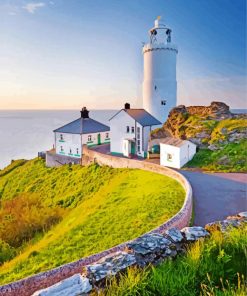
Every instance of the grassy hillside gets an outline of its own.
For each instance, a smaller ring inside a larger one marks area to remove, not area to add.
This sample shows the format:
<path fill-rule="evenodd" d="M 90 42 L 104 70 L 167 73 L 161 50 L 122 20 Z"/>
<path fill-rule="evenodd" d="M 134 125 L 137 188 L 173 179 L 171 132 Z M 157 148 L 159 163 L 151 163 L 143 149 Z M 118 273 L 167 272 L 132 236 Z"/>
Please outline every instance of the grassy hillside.
<path fill-rule="evenodd" d="M 157 129 L 152 132 L 152 138 L 161 138 L 169 135 L 183 139 L 187 139 L 196 144 L 198 148 L 198 152 L 195 156 L 192 161 L 187 164 L 186 167 L 199 168 L 209 171 L 238 172 L 247 172 L 247 123 L 247 118 L 231 118 L 218 120 L 204 116 L 186 113 L 177 113 L 174 111 L 162 128 Z"/>
<path fill-rule="evenodd" d="M 200 149 L 194 158 L 185 166 L 191 168 L 201 168 L 204 170 L 214 172 L 220 171 L 221 172 L 247 172 L 247 140 L 243 140 L 239 143 L 231 143 L 224 145 L 221 149 L 214 151 L 207 149 Z"/>
<path fill-rule="evenodd" d="M 108 282 L 107 288 L 99 294 L 95 292 L 95 295 L 108 296 L 137 296 L 141 295 L 146 296 L 200 296 L 243 296 L 247 295 L 246 278 L 246 260 L 247 228 L 246 225 L 243 229 L 232 229 L 226 236 L 218 231 L 214 232 L 211 238 L 204 241 L 199 241 L 190 246 L 186 255 L 182 255 L 173 261 L 168 260 L 156 267 L 148 268 L 145 270 L 139 270 L 135 268 L 129 269 L 127 273 Z"/>
<path fill-rule="evenodd" d="M 103 250 L 135 237 L 159 225 L 175 214 L 181 207 L 184 200 L 185 192 L 179 183 L 165 176 L 144 171 L 127 169 L 116 169 L 94 165 L 88 167 L 74 166 L 63 166 L 59 168 L 46 168 L 42 160 L 35 159 L 24 163 L 20 162 L 19 166 L 12 164 L 12 170 L 7 168 L 0 178 L 0 194 L 1 198 L 0 221 L 0 257 L 2 264 L 0 268 L 0 280 L 1 284 L 16 280 L 32 274 L 37 273 Z"/>

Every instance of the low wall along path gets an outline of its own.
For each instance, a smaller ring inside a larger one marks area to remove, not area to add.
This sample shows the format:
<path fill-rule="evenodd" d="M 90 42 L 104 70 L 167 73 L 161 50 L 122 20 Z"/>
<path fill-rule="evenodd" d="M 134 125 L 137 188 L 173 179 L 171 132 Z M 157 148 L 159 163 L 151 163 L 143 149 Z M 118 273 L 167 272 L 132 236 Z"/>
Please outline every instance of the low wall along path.
<path fill-rule="evenodd" d="M 76 286 L 78 282 L 85 288 L 84 293 L 92 285 L 87 281 L 82 282 L 81 277 L 77 276 L 82 272 L 83 268 L 92 264 L 107 256 L 111 256 L 111 254 L 115 254 L 115 259 L 118 255 L 118 260 L 126 262 L 125 268 L 131 265 L 133 265 L 136 260 L 133 255 L 125 252 L 126 248 L 138 246 L 138 240 L 142 240 L 149 241 L 149 245 L 156 244 L 153 240 L 158 241 L 160 244 L 165 246 L 170 243 L 161 235 L 166 231 L 173 228 L 181 229 L 189 225 L 192 213 L 192 188 L 186 178 L 179 173 L 171 169 L 155 164 L 142 161 L 124 158 L 120 158 L 115 156 L 103 154 L 93 150 L 88 149 L 87 146 L 83 146 L 84 158 L 83 163 L 97 162 L 100 165 L 107 165 L 116 168 L 135 168 L 150 171 L 157 173 L 162 174 L 177 180 L 183 187 L 186 193 L 184 204 L 178 213 L 170 219 L 158 227 L 136 239 L 121 244 L 97 254 L 86 257 L 74 262 L 66 264 L 51 270 L 44 272 L 38 274 L 0 287 L 0 295 L 11 296 L 31 296 L 35 291 L 49 287 L 65 279 L 73 276 L 72 281 Z M 35 294 L 39 296 L 43 294 Z M 73 285 L 71 282 L 69 285 Z M 79 293 L 75 295 L 80 295 Z"/>

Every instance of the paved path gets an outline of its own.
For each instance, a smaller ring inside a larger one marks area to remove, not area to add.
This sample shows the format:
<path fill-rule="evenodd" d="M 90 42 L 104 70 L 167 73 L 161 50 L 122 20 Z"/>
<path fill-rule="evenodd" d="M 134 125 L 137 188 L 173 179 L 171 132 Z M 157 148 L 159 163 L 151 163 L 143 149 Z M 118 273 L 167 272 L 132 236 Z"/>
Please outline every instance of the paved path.
<path fill-rule="evenodd" d="M 222 220 L 229 215 L 234 215 L 242 211 L 247 211 L 247 174 L 233 173 L 214 173 L 214 174 L 192 171 L 179 170 L 179 172 L 187 178 L 191 184 L 193 189 L 194 207 L 195 218 L 194 221 L 194 225 L 198 225 L 203 226 L 208 223 L 217 220 Z M 110 150 L 109 145 L 102 145 L 100 146 L 95 146 L 94 149 L 99 152 L 109 154 Z M 147 161 L 159 164 L 159 159 L 153 159 L 151 160 L 144 160 Z"/>
<path fill-rule="evenodd" d="M 180 170 L 180 173 L 187 177 L 193 188 L 194 208 L 195 216 L 194 225 L 198 225 L 203 226 L 207 223 L 223 219 L 229 215 L 234 215 L 239 212 L 247 210 L 247 198 L 246 194 L 247 184 L 247 174 L 233 173 L 215 173 L 213 174 Z"/>

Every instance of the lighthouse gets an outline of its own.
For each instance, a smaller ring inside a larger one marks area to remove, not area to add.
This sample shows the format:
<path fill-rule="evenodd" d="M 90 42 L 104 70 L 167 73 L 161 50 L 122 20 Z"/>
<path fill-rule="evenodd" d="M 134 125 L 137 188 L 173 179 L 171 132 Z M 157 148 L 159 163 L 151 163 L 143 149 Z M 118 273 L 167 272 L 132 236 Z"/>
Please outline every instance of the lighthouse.
<path fill-rule="evenodd" d="M 175 107 L 177 102 L 177 92 L 176 69 L 176 59 L 178 51 L 176 45 L 172 43 L 171 32 L 173 31 L 163 23 L 159 17 L 155 20 L 154 27 L 149 30 L 149 42 L 143 46 L 144 66 L 143 89 L 143 108 L 156 118 L 163 123 L 165 122 L 171 108 Z"/>

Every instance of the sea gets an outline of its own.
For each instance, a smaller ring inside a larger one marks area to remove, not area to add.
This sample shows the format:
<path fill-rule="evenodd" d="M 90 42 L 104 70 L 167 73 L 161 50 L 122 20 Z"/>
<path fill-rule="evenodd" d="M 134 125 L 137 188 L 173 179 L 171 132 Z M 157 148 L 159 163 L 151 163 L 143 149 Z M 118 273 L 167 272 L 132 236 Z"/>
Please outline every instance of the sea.
<path fill-rule="evenodd" d="M 23 159 L 31 159 L 37 156 L 39 152 L 45 151 L 51 149 L 54 143 L 54 137 L 53 130 L 80 117 L 80 114 L 78 110 L 0 110 L 0 169 L 2 169 L 12 162 L 10 160 Z M 118 110 L 90 110 L 90 117 L 107 125 L 109 125 L 109 120 Z M 247 109 L 232 109 L 232 113 L 247 113 Z"/>
<path fill-rule="evenodd" d="M 54 137 L 53 130 L 66 124 L 80 117 L 80 112 L 77 110 L 0 110 L 0 169 L 2 169 L 12 162 L 10 160 L 23 159 L 31 159 L 37 156 L 39 152 L 45 151 L 51 149 L 54 143 Z M 109 125 L 109 120 L 118 110 L 91 110 L 89 114 L 90 117 L 107 125 Z"/>

